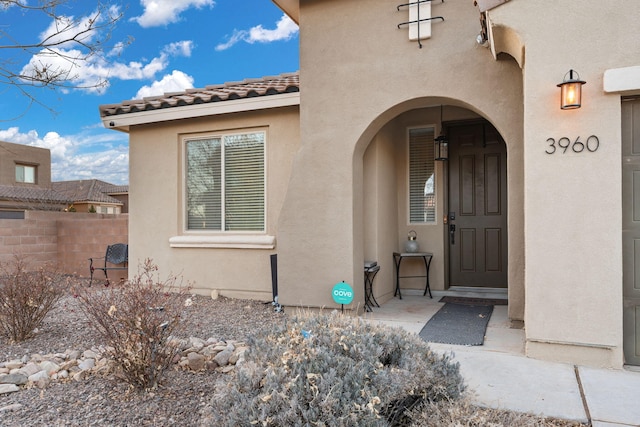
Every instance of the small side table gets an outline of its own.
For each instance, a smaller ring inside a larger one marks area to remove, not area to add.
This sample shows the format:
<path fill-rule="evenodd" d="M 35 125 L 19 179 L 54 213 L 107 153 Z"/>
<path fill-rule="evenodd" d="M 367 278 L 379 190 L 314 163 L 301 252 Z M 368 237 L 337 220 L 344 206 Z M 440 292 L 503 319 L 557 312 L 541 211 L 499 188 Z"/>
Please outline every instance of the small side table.
<path fill-rule="evenodd" d="M 401 300 L 402 298 L 400 288 L 400 279 L 403 278 L 426 277 L 426 284 L 423 296 L 429 293 L 430 298 L 432 298 L 431 289 L 430 291 L 429 273 L 431 261 L 433 257 L 433 253 L 423 252 L 417 252 L 413 253 L 405 252 L 402 253 L 398 252 L 394 252 L 393 255 L 396 277 L 396 286 L 394 296 L 398 295 Z M 426 270 L 425 275 L 411 276 L 399 276 L 400 268 L 403 258 L 423 258 Z"/>
<path fill-rule="evenodd" d="M 380 266 L 378 265 L 369 266 L 365 265 L 364 270 L 364 279 L 365 301 L 365 311 L 372 311 L 373 306 L 380 307 L 376 300 L 374 296 L 373 289 L 373 281 L 376 275 L 380 271 Z"/>

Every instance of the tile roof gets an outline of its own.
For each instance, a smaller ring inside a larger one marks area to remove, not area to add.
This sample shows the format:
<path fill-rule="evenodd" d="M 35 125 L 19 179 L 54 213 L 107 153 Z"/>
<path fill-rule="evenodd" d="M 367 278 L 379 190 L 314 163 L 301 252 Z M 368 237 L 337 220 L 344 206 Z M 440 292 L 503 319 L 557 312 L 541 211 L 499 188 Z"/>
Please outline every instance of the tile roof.
<path fill-rule="evenodd" d="M 167 93 L 161 96 L 147 97 L 140 100 L 131 100 L 116 104 L 106 104 L 99 107 L 101 117 L 107 117 L 125 114 L 191 105 L 227 101 L 255 97 L 275 95 L 300 91 L 299 72 L 255 79 L 249 79 L 239 82 L 231 82 L 220 85 L 214 85 L 203 88 L 196 88 L 176 93 Z"/>
<path fill-rule="evenodd" d="M 122 205 L 121 201 L 108 194 L 128 193 L 128 186 L 116 186 L 107 182 L 95 179 L 88 180 L 62 181 L 56 182 L 52 182 L 52 186 L 55 191 L 64 195 L 75 203 L 84 202 L 107 203 Z M 120 191 L 112 191 L 115 189 Z"/>
<path fill-rule="evenodd" d="M 0 199 L 8 200 L 12 200 L 24 202 L 36 202 L 57 203 L 66 204 L 72 201 L 65 195 L 51 189 L 37 187 L 0 185 Z"/>

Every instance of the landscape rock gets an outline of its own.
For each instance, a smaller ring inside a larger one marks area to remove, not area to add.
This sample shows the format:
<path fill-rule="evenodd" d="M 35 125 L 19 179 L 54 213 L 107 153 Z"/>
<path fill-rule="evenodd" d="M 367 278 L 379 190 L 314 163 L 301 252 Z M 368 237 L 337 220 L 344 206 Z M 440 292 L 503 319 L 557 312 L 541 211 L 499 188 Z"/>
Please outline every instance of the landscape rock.
<path fill-rule="evenodd" d="M 29 375 L 28 382 L 30 383 L 41 389 L 45 388 L 50 384 L 51 380 L 48 374 L 44 371 L 40 371 L 30 376 Z"/>
<path fill-rule="evenodd" d="M 189 340 L 191 347 L 197 349 L 194 351 L 198 351 L 205 347 L 205 341 L 199 338 L 195 337 L 190 337 Z"/>
<path fill-rule="evenodd" d="M 78 362 L 78 366 L 82 371 L 86 371 L 90 370 L 95 367 L 95 359 L 93 358 L 88 358 L 86 359 L 85 359 L 79 363 Z"/>
<path fill-rule="evenodd" d="M 19 391 L 20 389 L 17 385 L 13 384 L 0 384 L 0 395 Z"/>
<path fill-rule="evenodd" d="M 200 371 L 204 369 L 205 365 L 205 358 L 204 356 L 200 354 L 195 352 L 192 352 L 187 355 L 188 365 L 189 368 L 194 371 Z"/>
<path fill-rule="evenodd" d="M 9 405 L 2 407 L 0 407 L 0 413 L 2 412 L 6 412 L 15 410 L 19 409 L 23 407 L 23 405 L 19 404 L 11 404 L 13 405 Z"/>
<path fill-rule="evenodd" d="M 39 367 L 44 371 L 50 376 L 60 370 L 60 366 L 57 364 L 51 361 L 47 360 L 43 360 L 43 361 L 39 363 Z"/>
<path fill-rule="evenodd" d="M 23 373 L 12 373 L 14 374 L 9 374 L 2 376 L 0 376 L 0 384 L 8 384 L 23 385 L 27 383 L 28 381 L 28 376 Z"/>
<path fill-rule="evenodd" d="M 20 372 L 26 374 L 24 375 L 30 376 L 42 370 L 42 368 L 36 363 L 32 363 L 30 362 L 25 365 L 19 369 Z"/>
<path fill-rule="evenodd" d="M 228 349 L 225 349 L 219 353 L 214 357 L 214 361 L 220 366 L 224 366 L 228 365 L 230 359 L 233 353 L 234 352 Z"/>
<path fill-rule="evenodd" d="M 87 350 L 83 353 L 82 357 L 86 359 L 96 359 L 98 358 L 98 354 L 92 350 Z"/>
<path fill-rule="evenodd" d="M 22 367 L 24 365 L 21 360 L 12 360 L 5 363 L 5 368 L 6 368 L 10 370 L 14 369 L 18 369 Z"/>

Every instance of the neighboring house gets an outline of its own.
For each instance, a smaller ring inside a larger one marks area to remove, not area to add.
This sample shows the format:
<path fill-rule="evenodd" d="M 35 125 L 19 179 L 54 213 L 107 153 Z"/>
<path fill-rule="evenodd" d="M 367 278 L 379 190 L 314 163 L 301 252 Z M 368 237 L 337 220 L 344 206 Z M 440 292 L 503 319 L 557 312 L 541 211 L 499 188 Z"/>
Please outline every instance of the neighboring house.
<path fill-rule="evenodd" d="M 52 189 L 51 174 L 50 150 L 42 148 L 0 141 L 0 218 L 24 218 L 24 210 L 48 210 L 61 211 L 69 204 L 69 200 L 63 195 L 56 192 Z"/>
<path fill-rule="evenodd" d="M 72 209 L 78 212 L 92 212 L 108 214 L 128 213 L 128 186 L 124 185 L 116 185 L 103 181 L 95 179 L 88 180 L 78 180 L 53 182 L 53 189 L 57 192 L 72 200 Z"/>
<path fill-rule="evenodd" d="M 92 212 L 108 214 L 128 213 L 128 186 L 111 184 L 97 179 L 55 182 L 51 182 L 51 157 L 48 149 L 0 141 L 0 218 L 24 218 L 24 210 L 48 210 L 53 211 L 74 210 L 78 212 Z"/>
<path fill-rule="evenodd" d="M 352 283 L 356 296 L 351 308 L 363 307 L 363 260 L 376 260 L 382 267 L 374 282 L 377 301 L 393 299 L 395 280 L 392 252 L 401 250 L 411 229 L 416 231 L 421 249 L 434 253 L 431 276 L 432 289 L 507 288 L 510 320 L 525 328 L 527 356 L 579 364 L 616 367 L 640 362 L 640 257 L 640 100 L 640 51 L 630 42 L 639 38 L 640 1 L 624 0 L 603 9 L 601 1 L 553 2 L 538 0 L 479 0 L 390 4 L 381 0 L 273 0 L 300 26 L 300 84 L 297 74 L 211 87 L 99 107 L 104 126 L 130 133 L 131 202 L 129 243 L 131 260 L 153 258 L 162 269 L 182 274 L 200 294 L 215 290 L 230 296 L 270 299 L 271 293 L 270 255 L 276 254 L 280 304 L 291 306 L 336 307 L 329 292 L 336 282 Z M 580 108 L 560 109 L 558 83 L 585 80 Z M 448 138 L 448 161 L 435 161 L 436 134 Z M 403 288 L 421 288 L 420 280 L 405 279 Z M 419 265 L 407 264 L 407 272 L 420 272 Z"/>

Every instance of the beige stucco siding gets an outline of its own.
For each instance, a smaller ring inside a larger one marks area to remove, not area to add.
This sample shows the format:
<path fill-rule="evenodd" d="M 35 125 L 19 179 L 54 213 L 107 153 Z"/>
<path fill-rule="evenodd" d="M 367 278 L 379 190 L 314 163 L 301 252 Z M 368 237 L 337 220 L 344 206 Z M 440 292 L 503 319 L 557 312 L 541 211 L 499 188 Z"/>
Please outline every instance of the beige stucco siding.
<path fill-rule="evenodd" d="M 164 274 L 171 272 L 182 276 L 193 288 L 195 292 L 208 295 L 213 290 L 217 290 L 224 296 L 271 300 L 271 288 L 270 255 L 276 251 L 268 249 L 219 248 L 191 247 L 170 247 L 170 238 L 185 235 L 183 223 L 183 155 L 182 136 L 222 132 L 252 130 L 266 130 L 266 175 L 267 179 L 266 212 L 266 235 L 275 236 L 278 219 L 290 175 L 291 162 L 299 141 L 298 107 L 287 107 L 267 111 L 231 114 L 214 117 L 177 121 L 133 127 L 130 133 L 130 155 L 132 167 L 130 173 L 130 217 L 132 226 L 130 230 L 130 261 L 133 267 L 144 258 L 151 258 L 161 266 Z"/>
<path fill-rule="evenodd" d="M 405 219 L 404 211 L 377 213 L 386 216 L 362 221 L 372 215 L 369 210 L 376 202 L 365 199 L 371 174 L 367 150 L 377 150 L 376 166 L 390 166 L 380 160 L 385 138 L 404 139 L 402 126 L 397 122 L 392 132 L 384 127 L 402 113 L 428 107 L 438 107 L 442 104 L 459 107 L 491 121 L 506 140 L 509 151 L 509 220 L 511 224 L 509 249 L 519 261 L 523 259 L 522 174 L 522 113 L 521 71 L 514 60 L 495 61 L 488 50 L 477 45 L 475 36 L 479 33 L 478 12 L 469 2 L 449 2 L 433 6 L 433 13 L 445 15 L 445 23 L 433 23 L 431 39 L 423 41 L 422 49 L 414 42 L 408 42 L 407 30 L 396 26 L 408 18 L 387 1 L 326 1 L 301 4 L 301 76 L 303 88 L 301 107 L 302 146 L 296 161 L 279 228 L 279 246 L 282 298 L 287 305 L 301 303 L 301 295 L 315 304 L 333 306 L 329 288 L 340 280 L 353 282 L 357 298 L 362 296 L 362 260 L 375 250 L 379 262 L 385 263 L 377 285 L 389 290 L 392 268 L 391 255 L 406 240 L 407 223 L 397 230 Z M 444 265 L 442 254 L 442 222 L 435 227 L 430 226 L 418 232 L 427 246 L 433 246 L 439 258 L 434 260 L 432 277 L 441 287 Z M 523 294 L 523 264 L 513 264 L 510 271 L 510 284 L 515 294 Z M 376 236 L 370 236 L 372 223 L 377 224 Z M 433 117 L 422 117 L 424 124 L 433 123 Z M 370 247 L 373 238 L 378 238 L 377 248 Z M 394 191 L 402 192 L 401 182 L 394 176 L 399 185 Z M 397 198 L 392 205 L 395 210 L 400 204 Z M 300 269 L 299 261 L 310 260 Z M 393 169 L 402 177 L 403 170 Z M 390 182 L 378 177 L 379 182 Z"/>
<path fill-rule="evenodd" d="M 602 8 L 602 2 L 584 1 L 578 7 L 560 2 L 528 1 L 512 1 L 491 12 L 491 22 L 513 28 L 525 45 L 526 59 L 524 68 L 526 225 L 526 323 L 528 352 L 531 356 L 609 366 L 620 366 L 622 362 L 622 300 L 620 131 L 620 96 L 603 93 L 603 76 L 606 69 L 639 64 L 640 53 L 627 42 L 637 39 L 637 18 L 640 14 L 640 3 L 632 1 L 617 2 L 615 7 Z M 587 83 L 583 88 L 583 107 L 577 110 L 560 111 L 557 84 L 570 69 L 575 69 Z M 546 154 L 549 138 L 586 141 L 592 135 L 597 136 L 601 144 L 596 152 Z"/>

